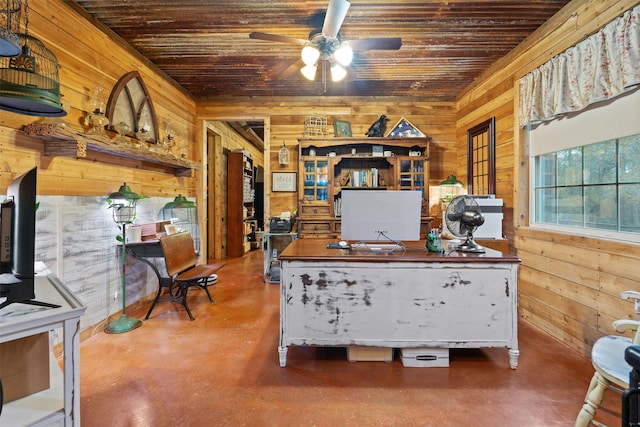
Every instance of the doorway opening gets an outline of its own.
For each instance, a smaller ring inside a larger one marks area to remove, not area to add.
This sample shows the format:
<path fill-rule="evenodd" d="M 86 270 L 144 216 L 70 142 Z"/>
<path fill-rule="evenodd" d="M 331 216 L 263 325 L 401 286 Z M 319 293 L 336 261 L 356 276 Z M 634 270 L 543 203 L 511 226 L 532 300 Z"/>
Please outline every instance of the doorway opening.
<path fill-rule="evenodd" d="M 268 136 L 269 132 L 268 119 L 252 119 L 212 118 L 204 121 L 204 130 L 205 134 L 203 152 L 206 164 L 203 164 L 202 191 L 203 200 L 206 205 L 204 222 L 203 226 L 206 231 L 206 255 L 208 260 L 221 259 L 227 257 L 227 175 L 227 153 L 239 149 L 247 149 L 253 152 L 255 156 L 262 157 L 259 162 L 254 162 L 255 186 L 255 212 L 254 216 L 258 223 L 258 229 L 264 230 L 265 214 L 268 210 L 269 202 L 265 187 L 265 178 L 268 174 L 269 151 Z M 227 137 L 229 131 L 233 131 L 241 137 L 242 145 L 238 145 L 238 137 Z M 248 124 L 257 132 L 247 128 Z M 237 131 L 244 128 L 244 132 Z"/>

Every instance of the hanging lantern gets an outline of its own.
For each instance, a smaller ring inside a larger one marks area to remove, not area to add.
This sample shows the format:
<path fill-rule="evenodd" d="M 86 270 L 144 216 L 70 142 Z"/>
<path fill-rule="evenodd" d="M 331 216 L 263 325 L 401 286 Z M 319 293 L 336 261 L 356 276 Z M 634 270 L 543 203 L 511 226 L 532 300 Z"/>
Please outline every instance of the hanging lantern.
<path fill-rule="evenodd" d="M 279 151 L 278 156 L 279 165 L 288 165 L 289 163 L 289 151 L 286 147 L 286 146 L 283 140 L 283 144 Z"/>

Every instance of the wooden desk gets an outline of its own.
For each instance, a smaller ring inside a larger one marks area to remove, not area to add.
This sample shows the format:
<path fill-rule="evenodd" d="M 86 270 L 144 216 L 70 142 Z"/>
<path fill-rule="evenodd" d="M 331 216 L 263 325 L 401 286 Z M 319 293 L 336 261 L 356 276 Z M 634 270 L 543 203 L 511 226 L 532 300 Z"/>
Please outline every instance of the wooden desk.
<path fill-rule="evenodd" d="M 417 242 L 402 253 L 375 253 L 364 250 L 344 249 L 328 249 L 327 244 L 336 240 L 300 239 L 292 242 L 279 256 L 282 268 L 281 280 L 279 357 L 281 366 L 285 367 L 288 345 L 346 346 L 354 345 L 401 348 L 459 348 L 508 347 L 511 368 L 518 368 L 517 318 L 517 266 L 520 261 L 517 257 L 489 249 L 483 254 L 453 252 L 445 255 L 428 253 L 424 248 L 424 242 Z"/>
<path fill-rule="evenodd" d="M 60 305 L 57 309 L 14 303 L 0 310 L 0 342 L 5 342 L 61 328 L 63 333 L 63 371 L 62 373 L 55 359 L 51 354 L 50 373 L 50 388 L 5 404 L 0 417 L 0 426 L 49 425 L 80 426 L 80 394 L 79 355 L 80 318 L 87 309 L 58 278 L 50 273 L 42 263 L 37 263 L 36 270 L 38 274 L 35 279 L 35 300 Z"/>
<path fill-rule="evenodd" d="M 159 281 L 159 287 L 170 287 L 172 280 L 163 268 L 165 274 L 162 274 L 156 265 L 149 260 L 153 258 L 164 258 L 161 245 L 158 239 L 144 241 L 126 244 L 126 251 L 135 258 L 149 266 L 155 273 Z"/>

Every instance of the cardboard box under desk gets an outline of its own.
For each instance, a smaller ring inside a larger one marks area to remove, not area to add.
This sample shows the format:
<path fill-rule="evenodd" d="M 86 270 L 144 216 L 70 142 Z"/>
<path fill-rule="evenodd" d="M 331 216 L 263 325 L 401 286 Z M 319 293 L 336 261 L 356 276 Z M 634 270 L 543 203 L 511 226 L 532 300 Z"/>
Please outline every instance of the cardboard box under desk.
<path fill-rule="evenodd" d="M 404 348 L 400 350 L 401 361 L 404 367 L 449 367 L 449 348 Z"/>
<path fill-rule="evenodd" d="M 6 342 L 0 344 L 0 377 L 3 389 L 3 404 L 49 388 L 50 384 L 49 355 L 49 332 L 38 334 Z"/>
<path fill-rule="evenodd" d="M 366 361 L 382 361 L 388 363 L 393 362 L 393 348 L 358 346 L 349 346 L 347 349 L 347 357 L 349 362 Z"/>

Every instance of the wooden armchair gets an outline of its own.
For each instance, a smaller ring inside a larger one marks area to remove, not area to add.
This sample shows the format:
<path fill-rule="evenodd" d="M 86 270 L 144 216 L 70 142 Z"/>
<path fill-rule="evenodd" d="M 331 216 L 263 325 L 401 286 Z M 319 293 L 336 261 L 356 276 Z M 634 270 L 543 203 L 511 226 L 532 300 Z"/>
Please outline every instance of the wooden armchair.
<path fill-rule="evenodd" d="M 599 338 L 593 346 L 591 354 L 592 361 L 595 371 L 586 394 L 583 406 L 575 422 L 575 427 L 586 427 L 590 425 L 597 409 L 602 401 L 605 390 L 611 388 L 621 392 L 629 387 L 629 375 L 632 368 L 625 360 L 625 351 L 629 346 L 640 344 L 640 292 L 632 291 L 627 291 L 620 294 L 623 300 L 633 299 L 636 315 L 636 320 L 626 319 L 618 320 L 613 323 L 614 329 L 618 332 L 634 331 L 633 339 L 616 335 L 610 335 Z"/>
<path fill-rule="evenodd" d="M 207 287 L 214 284 L 218 281 L 215 272 L 225 264 L 198 264 L 193 239 L 188 231 L 162 237 L 160 241 L 167 271 L 170 278 L 167 291 L 168 297 L 161 297 L 163 287 L 161 283 L 158 292 L 145 318 L 147 321 L 157 302 L 168 301 L 177 302 L 184 306 L 191 321 L 195 320 L 187 303 L 187 292 L 190 287 L 195 286 L 205 290 L 210 302 L 214 302 Z"/>

